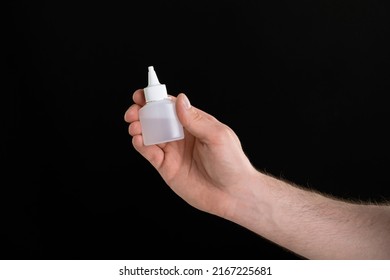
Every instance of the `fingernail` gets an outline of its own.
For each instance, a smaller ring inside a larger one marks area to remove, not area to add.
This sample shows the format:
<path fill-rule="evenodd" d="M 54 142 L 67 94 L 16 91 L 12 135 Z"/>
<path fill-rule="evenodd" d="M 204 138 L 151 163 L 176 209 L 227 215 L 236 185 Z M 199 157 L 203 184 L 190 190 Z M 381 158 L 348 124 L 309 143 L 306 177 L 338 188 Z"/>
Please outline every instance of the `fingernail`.
<path fill-rule="evenodd" d="M 184 105 L 187 110 L 191 108 L 191 105 L 189 100 L 185 94 L 183 94 L 183 101 Z"/>

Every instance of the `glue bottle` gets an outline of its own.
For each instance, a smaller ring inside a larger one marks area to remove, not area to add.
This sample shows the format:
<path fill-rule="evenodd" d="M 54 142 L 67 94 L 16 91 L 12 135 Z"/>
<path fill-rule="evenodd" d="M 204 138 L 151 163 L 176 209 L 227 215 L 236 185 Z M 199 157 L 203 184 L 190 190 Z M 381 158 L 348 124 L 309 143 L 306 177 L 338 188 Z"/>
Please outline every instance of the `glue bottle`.
<path fill-rule="evenodd" d="M 167 90 L 165 84 L 160 84 L 153 66 L 148 66 L 148 86 L 144 88 L 144 91 L 146 103 L 139 111 L 139 118 L 141 125 L 144 145 L 152 145 L 179 140 L 184 138 L 184 133 L 183 128 L 177 117 L 175 106 L 175 102 L 168 97 Z"/>

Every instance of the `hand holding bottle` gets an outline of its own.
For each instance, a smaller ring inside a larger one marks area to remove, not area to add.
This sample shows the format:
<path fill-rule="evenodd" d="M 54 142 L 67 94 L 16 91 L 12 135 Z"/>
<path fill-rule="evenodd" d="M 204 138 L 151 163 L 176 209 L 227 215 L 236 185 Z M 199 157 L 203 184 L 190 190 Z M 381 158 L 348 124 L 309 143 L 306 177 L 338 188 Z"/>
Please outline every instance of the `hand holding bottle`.
<path fill-rule="evenodd" d="M 126 111 L 125 120 L 130 123 L 129 130 L 135 149 L 155 167 L 165 181 L 176 193 L 190 204 L 198 209 L 224 217 L 234 210 L 236 194 L 242 193 L 244 186 L 249 185 L 248 180 L 252 180 L 258 173 L 253 167 L 242 150 L 239 139 L 231 129 L 212 116 L 192 106 L 185 95 L 181 93 L 177 98 L 171 97 L 175 103 L 177 115 L 185 131 L 185 136 L 182 140 L 164 143 L 157 145 L 144 145 L 140 119 L 140 111 L 146 103 L 143 89 L 134 92 L 133 97 L 135 103 Z"/>

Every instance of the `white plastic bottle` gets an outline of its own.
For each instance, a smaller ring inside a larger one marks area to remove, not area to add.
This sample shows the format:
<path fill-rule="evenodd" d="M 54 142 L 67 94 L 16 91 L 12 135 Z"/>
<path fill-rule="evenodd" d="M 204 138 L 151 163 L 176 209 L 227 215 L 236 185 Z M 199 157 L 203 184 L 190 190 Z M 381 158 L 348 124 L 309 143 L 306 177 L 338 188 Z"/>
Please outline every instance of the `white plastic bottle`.
<path fill-rule="evenodd" d="M 144 91 L 146 103 L 139 111 L 139 116 L 143 137 L 144 145 L 150 145 L 168 142 L 183 139 L 184 137 L 184 133 L 183 128 L 177 117 L 175 106 L 175 102 L 168 97 L 166 86 L 164 84 L 160 84 L 153 66 L 148 66 L 148 86 L 144 88 Z"/>

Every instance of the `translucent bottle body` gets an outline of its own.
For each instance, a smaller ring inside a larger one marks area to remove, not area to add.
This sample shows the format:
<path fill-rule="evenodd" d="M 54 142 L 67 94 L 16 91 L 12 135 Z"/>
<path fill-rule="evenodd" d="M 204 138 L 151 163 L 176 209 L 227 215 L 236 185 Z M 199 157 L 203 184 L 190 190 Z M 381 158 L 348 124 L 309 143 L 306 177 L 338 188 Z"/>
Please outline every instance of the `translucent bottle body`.
<path fill-rule="evenodd" d="M 177 117 L 175 106 L 175 102 L 168 98 L 160 100 L 148 102 L 147 104 L 140 109 L 139 114 L 144 144 L 145 145 L 150 145 L 168 142 L 183 139 L 184 137 L 184 133 L 183 128 Z"/>

